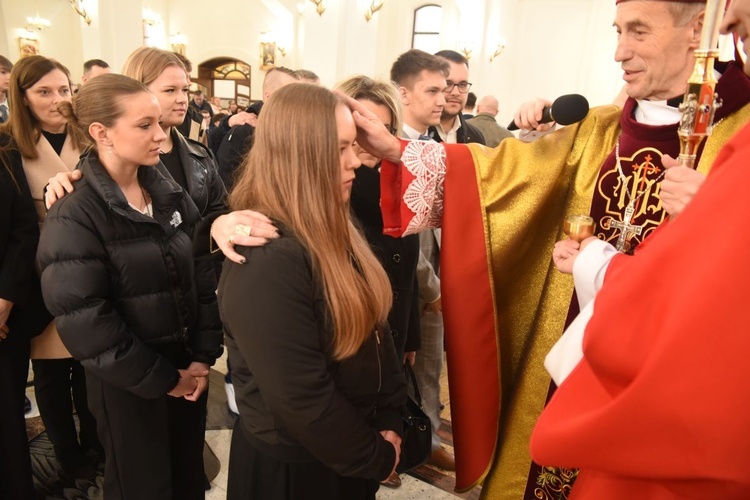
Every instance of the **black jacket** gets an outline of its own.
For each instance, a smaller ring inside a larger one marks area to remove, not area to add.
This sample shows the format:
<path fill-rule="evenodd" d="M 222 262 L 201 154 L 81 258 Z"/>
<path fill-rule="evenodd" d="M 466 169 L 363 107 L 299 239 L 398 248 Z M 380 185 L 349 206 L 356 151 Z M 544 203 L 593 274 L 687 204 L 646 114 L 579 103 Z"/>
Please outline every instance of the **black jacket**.
<path fill-rule="evenodd" d="M 130 208 L 124 196 L 92 151 L 82 158 L 79 165 L 84 177 L 76 183 L 74 192 L 57 202 L 48 213 L 42 232 L 37 257 L 42 273 L 42 288 L 46 304 L 53 315 L 65 346 L 85 367 L 110 384 L 130 391 L 143 398 L 156 398 L 164 395 L 176 385 L 178 374 L 175 366 L 157 351 L 161 345 L 183 345 L 192 353 L 192 360 L 212 364 L 221 353 L 222 338 L 216 303 L 214 273 L 210 262 L 193 262 L 191 236 L 199 215 L 194 204 L 174 181 L 161 175 L 155 167 L 141 167 L 138 173 L 139 181 L 152 198 L 154 218 L 147 217 Z"/>
<path fill-rule="evenodd" d="M 225 210 L 227 193 L 223 183 L 218 174 L 214 157 L 210 150 L 201 144 L 186 138 L 173 128 L 171 132 L 173 141 L 178 150 L 179 157 L 187 180 L 187 191 L 200 212 L 201 217 L 213 212 Z M 160 171 L 167 178 L 171 177 L 164 166 L 159 164 Z"/>
<path fill-rule="evenodd" d="M 389 476 L 395 461 L 395 452 L 391 444 L 384 440 L 378 431 L 389 429 L 402 434 L 401 412 L 405 399 L 405 381 L 389 335 L 381 331 L 375 332 L 353 357 L 336 363 L 327 352 L 331 336 L 321 284 L 314 279 L 309 254 L 287 230 L 282 230 L 282 237 L 260 247 L 236 247 L 248 260 L 243 266 L 226 260 L 219 288 L 220 311 L 224 325 L 236 396 L 242 424 L 258 448 L 282 461 L 320 461 L 339 475 L 382 480 Z"/>
<path fill-rule="evenodd" d="M 252 147 L 254 138 L 255 127 L 245 124 L 241 124 L 233 127 L 222 139 L 218 149 L 217 158 L 218 170 L 221 177 L 228 190 L 231 190 L 236 180 L 237 173 L 238 169 L 245 157 Z"/>
<path fill-rule="evenodd" d="M 383 234 L 383 221 L 380 206 L 380 174 L 377 169 L 361 166 L 355 172 L 350 204 L 355 217 L 360 223 L 370 246 L 388 274 L 393 291 L 393 304 L 388 319 L 397 353 L 402 356 L 406 352 L 417 351 L 420 346 L 420 314 L 418 300 L 418 285 L 416 271 L 420 248 L 418 234 L 397 238 Z"/>
<path fill-rule="evenodd" d="M 23 169 L 20 152 L 13 149 L 0 155 L 0 297 L 15 304 L 7 321 L 11 335 L 30 337 L 37 335 L 50 323 L 52 318 L 44 306 L 38 277 L 35 271 L 34 262 L 39 236 L 38 219 Z M 0 144 L 6 145 L 10 143 L 9 137 L 3 136 L 0 140 Z M 0 351 L 4 344 L 0 341 Z"/>
<path fill-rule="evenodd" d="M 464 119 L 462 115 L 458 115 L 461 125 L 457 131 L 457 143 L 461 144 L 472 143 L 478 143 L 484 145 L 486 144 L 485 138 L 478 128 L 470 124 Z M 437 142 L 442 142 L 442 139 L 435 126 L 430 126 L 428 132 L 431 138 Z"/>

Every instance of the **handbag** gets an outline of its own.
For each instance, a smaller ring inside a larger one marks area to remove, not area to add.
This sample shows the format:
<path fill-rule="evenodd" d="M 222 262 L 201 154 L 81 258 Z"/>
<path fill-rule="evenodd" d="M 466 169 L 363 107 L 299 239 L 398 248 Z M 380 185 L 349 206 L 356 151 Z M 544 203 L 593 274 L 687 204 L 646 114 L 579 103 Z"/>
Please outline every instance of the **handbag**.
<path fill-rule="evenodd" d="M 407 396 L 406 409 L 402 438 L 400 460 L 396 468 L 396 472 L 403 473 L 422 465 L 429 459 L 432 450 L 432 428 L 430 420 L 424 410 L 415 374 L 411 365 L 407 362 L 405 366 L 407 377 L 407 387 L 410 379 L 414 390 L 414 398 Z"/>

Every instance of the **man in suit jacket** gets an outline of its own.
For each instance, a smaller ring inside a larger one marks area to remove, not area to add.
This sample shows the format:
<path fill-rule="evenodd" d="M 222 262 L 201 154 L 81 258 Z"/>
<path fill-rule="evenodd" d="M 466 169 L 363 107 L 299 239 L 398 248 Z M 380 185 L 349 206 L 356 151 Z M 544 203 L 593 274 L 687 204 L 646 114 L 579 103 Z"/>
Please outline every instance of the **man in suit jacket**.
<path fill-rule="evenodd" d="M 468 120 L 467 123 L 479 129 L 483 135 L 486 141 L 485 145 L 489 147 L 495 147 L 504 139 L 514 137 L 512 132 L 498 124 L 496 120 L 499 105 L 497 99 L 491 95 L 487 95 L 481 99 L 477 105 L 477 115 L 473 118 Z"/>

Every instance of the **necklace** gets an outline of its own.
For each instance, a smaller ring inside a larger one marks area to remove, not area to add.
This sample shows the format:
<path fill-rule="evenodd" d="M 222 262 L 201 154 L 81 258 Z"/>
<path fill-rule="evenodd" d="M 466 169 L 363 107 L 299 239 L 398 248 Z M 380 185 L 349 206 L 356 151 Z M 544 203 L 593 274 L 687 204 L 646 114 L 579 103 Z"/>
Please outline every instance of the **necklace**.
<path fill-rule="evenodd" d="M 629 201 L 625 209 L 622 220 L 610 223 L 610 227 L 621 230 L 616 245 L 616 249 L 621 252 L 625 252 L 629 246 L 629 240 L 635 236 L 641 236 L 644 227 L 632 223 L 632 219 L 635 214 L 635 204 L 652 185 L 659 182 L 665 175 L 666 169 L 653 181 L 644 186 L 641 190 L 637 191 L 635 196 L 631 196 L 630 192 L 627 188 L 627 178 L 624 173 L 622 168 L 620 156 L 620 145 L 621 133 L 617 140 L 615 153 L 616 155 L 616 165 L 623 189 Z"/>
<path fill-rule="evenodd" d="M 145 190 L 142 185 L 139 184 L 140 191 L 141 191 L 144 208 L 145 209 L 141 212 L 150 217 L 153 218 L 153 207 L 151 203 L 150 205 L 147 199 L 147 194 Z"/>

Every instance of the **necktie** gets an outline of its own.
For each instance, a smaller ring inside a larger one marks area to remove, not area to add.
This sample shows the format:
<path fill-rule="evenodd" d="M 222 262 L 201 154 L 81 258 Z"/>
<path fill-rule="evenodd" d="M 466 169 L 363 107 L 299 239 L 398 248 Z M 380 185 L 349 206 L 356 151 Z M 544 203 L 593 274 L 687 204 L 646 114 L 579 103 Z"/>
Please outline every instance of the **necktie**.
<path fill-rule="evenodd" d="M 430 141 L 431 139 L 432 138 L 428 136 L 423 134 L 420 134 L 418 139 L 421 141 Z"/>
<path fill-rule="evenodd" d="M 5 123 L 8 119 L 8 109 L 6 105 L 4 104 L 0 104 L 0 123 Z"/>

